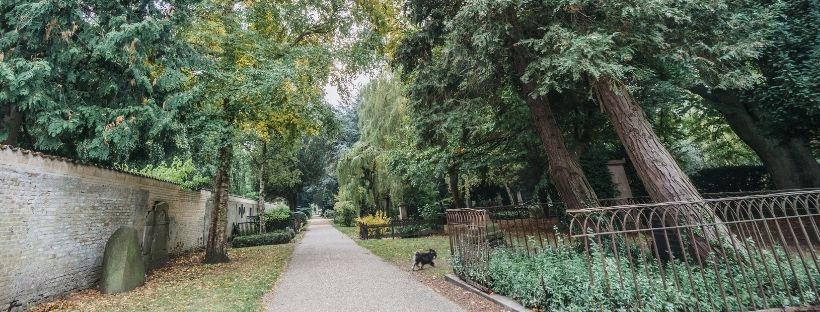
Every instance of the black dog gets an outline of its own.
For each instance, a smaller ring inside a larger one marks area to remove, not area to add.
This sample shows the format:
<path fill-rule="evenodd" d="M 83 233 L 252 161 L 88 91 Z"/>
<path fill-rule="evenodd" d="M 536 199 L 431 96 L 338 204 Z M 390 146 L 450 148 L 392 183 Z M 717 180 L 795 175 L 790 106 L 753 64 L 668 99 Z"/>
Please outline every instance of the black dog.
<path fill-rule="evenodd" d="M 417 267 L 422 270 L 424 265 L 428 264 L 435 267 L 433 260 L 437 258 L 436 250 L 430 249 L 429 252 L 415 252 L 413 259 L 413 266 L 410 271 L 414 271 Z"/>

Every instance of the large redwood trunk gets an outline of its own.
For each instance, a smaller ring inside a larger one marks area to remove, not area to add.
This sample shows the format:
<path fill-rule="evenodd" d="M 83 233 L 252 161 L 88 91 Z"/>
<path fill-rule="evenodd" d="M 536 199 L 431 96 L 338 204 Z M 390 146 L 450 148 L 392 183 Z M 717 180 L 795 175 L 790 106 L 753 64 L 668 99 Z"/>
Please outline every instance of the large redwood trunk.
<path fill-rule="evenodd" d="M 219 148 L 219 165 L 214 182 L 214 204 L 211 214 L 211 221 L 204 262 L 207 263 L 222 263 L 230 261 L 227 252 L 227 229 L 228 191 L 230 179 L 231 150 L 229 146 L 224 146 Z"/>
<path fill-rule="evenodd" d="M 648 193 L 654 202 L 697 201 L 703 199 L 686 174 L 680 168 L 672 156 L 661 143 L 648 121 L 643 111 L 622 82 L 606 77 L 591 81 L 593 91 L 602 107 L 607 113 L 614 128 Z M 703 262 L 710 252 L 719 251 L 710 247 L 710 242 L 724 242 L 732 239 L 727 228 L 721 222 L 717 215 L 707 205 L 692 204 L 668 206 L 653 212 L 644 212 L 645 217 L 649 217 L 652 224 L 654 241 L 662 258 L 667 259 L 674 255 L 679 260 L 686 249 L 690 257 Z M 662 228 L 682 224 L 717 224 L 713 226 L 702 226 L 694 230 L 663 230 Z M 688 248 L 681 241 L 689 241 L 693 238 Z"/>
<path fill-rule="evenodd" d="M 731 128 L 757 155 L 768 171 L 777 189 L 820 188 L 820 165 L 812 155 L 806 139 L 797 137 L 785 138 L 777 136 L 766 129 L 767 122 L 755 108 L 754 104 L 742 102 L 736 95 L 729 91 L 717 90 L 708 90 L 702 87 L 696 87 L 689 90 L 710 101 L 722 114 Z"/>
<path fill-rule="evenodd" d="M 592 82 L 592 88 L 599 102 L 607 113 L 614 128 L 648 193 L 655 202 L 686 201 L 698 200 L 703 199 L 689 178 L 681 169 L 672 156 L 662 144 L 649 123 L 643 111 L 622 82 L 606 77 L 602 77 Z"/>
<path fill-rule="evenodd" d="M 578 209 L 598 205 L 597 197 L 580 166 L 571 155 L 565 144 L 557 122 L 547 102 L 542 97 L 536 98 L 528 97 L 527 102 L 536 124 L 538 134 L 548 154 L 549 172 L 551 180 L 568 209 Z"/>
<path fill-rule="evenodd" d="M 536 85 L 532 79 L 526 82 L 522 80 L 531 59 L 530 55 L 525 46 L 519 44 L 519 40 L 524 38 L 516 16 L 516 12 L 511 11 L 506 14 L 511 20 L 512 25 L 509 46 L 513 67 L 513 81 L 517 84 L 519 94 L 525 98 L 534 119 L 539 137 L 547 153 L 549 166 L 549 175 L 567 209 L 579 209 L 598 205 L 597 197 L 581 168 L 567 148 L 555 117 L 549 103 L 545 97 L 535 95 Z"/>

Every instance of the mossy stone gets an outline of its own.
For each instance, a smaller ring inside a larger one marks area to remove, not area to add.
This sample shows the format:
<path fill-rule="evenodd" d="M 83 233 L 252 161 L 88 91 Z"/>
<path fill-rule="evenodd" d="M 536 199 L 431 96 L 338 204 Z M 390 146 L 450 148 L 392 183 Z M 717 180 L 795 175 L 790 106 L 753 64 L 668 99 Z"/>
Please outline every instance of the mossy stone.
<path fill-rule="evenodd" d="M 127 226 L 122 226 L 112 234 L 106 244 L 103 262 L 102 276 L 100 284 L 100 288 L 103 293 L 109 294 L 129 291 L 143 284 L 145 280 L 145 268 L 142 260 L 137 230 Z"/>

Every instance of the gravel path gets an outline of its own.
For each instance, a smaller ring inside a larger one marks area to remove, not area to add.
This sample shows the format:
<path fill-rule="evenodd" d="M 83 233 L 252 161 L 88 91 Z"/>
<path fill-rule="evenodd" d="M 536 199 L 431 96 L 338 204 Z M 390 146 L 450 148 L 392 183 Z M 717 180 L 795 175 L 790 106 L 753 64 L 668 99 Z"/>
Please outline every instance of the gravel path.
<path fill-rule="evenodd" d="M 411 276 L 359 246 L 351 239 L 334 228 L 324 219 L 311 219 L 311 224 L 301 243 L 297 246 L 285 272 L 272 293 L 267 297 L 266 304 L 268 311 L 446 311 L 462 311 L 458 306 L 417 281 Z"/>

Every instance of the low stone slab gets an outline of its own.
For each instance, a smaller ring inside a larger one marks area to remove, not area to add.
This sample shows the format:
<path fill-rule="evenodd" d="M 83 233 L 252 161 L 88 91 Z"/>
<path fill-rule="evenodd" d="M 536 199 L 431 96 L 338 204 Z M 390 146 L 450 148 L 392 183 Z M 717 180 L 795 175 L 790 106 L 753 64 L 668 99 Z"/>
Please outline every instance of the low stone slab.
<path fill-rule="evenodd" d="M 456 285 L 464 289 L 479 295 L 495 303 L 500 305 L 509 311 L 524 312 L 532 312 L 532 310 L 528 309 L 519 303 L 512 299 L 508 297 L 497 294 L 489 294 L 482 291 L 469 284 L 453 274 L 446 274 L 444 279 L 451 283 Z"/>
<path fill-rule="evenodd" d="M 143 284 L 145 280 L 145 268 L 142 259 L 137 230 L 127 226 L 122 226 L 112 234 L 106 244 L 103 262 L 102 276 L 100 284 L 100 290 L 104 293 L 109 294 L 129 291 Z"/>

